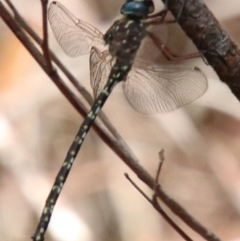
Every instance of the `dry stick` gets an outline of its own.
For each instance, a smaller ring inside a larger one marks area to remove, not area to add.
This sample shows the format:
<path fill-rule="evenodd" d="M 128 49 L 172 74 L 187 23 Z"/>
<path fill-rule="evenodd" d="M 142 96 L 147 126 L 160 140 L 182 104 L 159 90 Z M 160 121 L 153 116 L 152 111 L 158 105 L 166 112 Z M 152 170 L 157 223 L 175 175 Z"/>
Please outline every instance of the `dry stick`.
<path fill-rule="evenodd" d="M 159 181 L 159 178 L 161 170 L 164 160 L 164 151 L 163 149 L 158 153 L 159 155 L 159 163 L 156 176 L 155 181 L 155 186 L 153 192 L 154 190 L 154 195 L 152 196 L 157 196 L 155 195 L 156 193 L 157 187 L 159 184 L 158 185 Z"/>
<path fill-rule="evenodd" d="M 93 100 L 91 96 L 88 92 L 74 77 L 65 67 L 56 56 L 52 51 L 48 50 L 50 53 L 51 57 L 53 60 L 63 72 L 66 76 L 88 102 L 91 106 L 93 102 Z M 111 133 L 117 140 L 123 150 L 124 150 L 130 154 L 131 158 L 137 160 L 136 156 L 134 154 L 112 124 L 108 119 L 105 114 L 101 111 L 100 110 L 99 116 L 102 121 L 106 126 Z M 27 24 L 10 1 L 11 0 L 5 0 L 10 8 L 13 12 L 16 20 L 31 37 L 41 46 L 43 45 L 43 42 L 34 30 Z M 83 113 L 79 111 L 79 112 L 82 116 L 86 116 L 87 110 L 85 109 Z M 47 42 L 47 40 L 45 45 L 49 50 Z M 85 107 L 81 103 L 83 110 Z M 55 81 L 58 81 L 57 77 Z M 47 17 L 45 13 L 45 18 Z M 55 83 L 57 86 L 59 85 Z"/>
<path fill-rule="evenodd" d="M 125 175 L 125 176 L 138 191 L 149 201 L 152 205 L 172 227 L 176 232 L 186 240 L 189 241 L 193 241 L 179 226 L 175 224 L 173 220 L 169 217 L 161 207 L 158 202 L 157 199 L 157 195 L 156 191 L 158 186 L 159 186 L 159 178 L 162 167 L 164 160 L 164 150 L 162 149 L 159 153 L 159 163 L 155 179 L 154 192 L 152 198 L 152 200 L 143 192 L 129 176 L 126 172 Z"/>
<path fill-rule="evenodd" d="M 231 39 L 225 30 L 221 26 L 217 20 L 211 12 L 203 2 L 202 0 L 187 0 L 181 14 L 178 19 L 178 22 L 182 28 L 186 33 L 192 40 L 201 53 L 203 54 L 207 61 L 214 69 L 222 81 L 228 85 L 232 92 L 239 101 L 240 99 L 240 51 L 235 43 Z M 168 3 L 168 8 L 176 18 L 177 17 L 181 7 L 185 0 L 161 0 Z"/>
<path fill-rule="evenodd" d="M 15 35 L 25 47 L 46 73 L 53 81 L 59 89 L 80 114 L 85 115 L 87 114 L 87 110 L 85 106 L 81 103 L 73 92 L 68 88 L 64 82 L 60 77 L 55 70 L 49 71 L 44 57 L 34 45 L 30 39 L 27 36 L 21 29 L 19 25 L 14 20 L 8 11 L 0 1 L 0 14 L 4 22 L 5 22 Z M 101 137 L 103 137 L 106 142 L 110 143 L 114 140 L 108 135 L 106 131 L 99 126 L 99 124 L 95 124 L 94 127 Z"/>
<path fill-rule="evenodd" d="M 91 106 L 93 102 L 93 100 L 91 96 L 88 92 L 74 77 L 60 61 L 56 56 L 51 50 L 49 50 L 51 58 L 61 70 L 67 77 L 73 85 L 83 96 L 89 103 Z M 41 46 L 43 45 L 43 41 L 42 40 L 37 34 L 25 21 L 21 16 L 13 5 L 10 1 L 11 0 L 5 0 L 8 5 L 11 9 L 14 14 L 14 17 L 17 22 L 33 39 L 37 44 Z"/>
<path fill-rule="evenodd" d="M 49 72 L 46 64 L 45 60 L 42 55 L 29 39 L 19 26 L 11 15 L 0 1 L 0 15 L 6 24 L 26 48 L 29 52 L 39 64 L 48 76 L 52 79 L 59 89 L 63 94 L 77 110 L 77 111 L 83 115 L 87 114 L 86 108 L 82 104 L 63 82 L 55 71 Z M 107 145 L 123 160 L 125 164 L 129 166 L 144 183 L 152 189 L 154 189 L 155 181 L 145 169 L 140 165 L 138 160 L 122 145 L 122 143 L 117 141 L 112 138 L 95 122 L 93 127 L 98 134 Z M 170 209 L 174 213 L 178 216 L 190 227 L 198 233 L 207 240 L 212 241 L 220 241 L 220 239 L 215 235 L 208 230 L 202 225 L 198 222 L 189 214 L 176 202 L 164 192 L 160 186 L 158 186 L 156 192 L 158 196 Z"/>
<path fill-rule="evenodd" d="M 48 0 L 41 0 L 42 4 L 43 12 L 43 27 L 44 31 L 43 48 L 44 54 L 47 61 L 48 62 L 50 63 L 50 67 L 52 68 L 51 61 L 49 54 L 48 38 L 47 29 L 47 10 Z M 111 133 L 118 141 L 122 143 L 123 146 L 125 146 L 125 150 L 126 148 L 130 153 L 131 151 L 133 156 L 134 154 L 128 146 L 124 140 L 112 124 L 106 116 L 101 110 L 99 114 L 98 115 Z M 91 97 L 92 102 L 88 104 L 92 105 L 93 103 L 93 101 Z M 78 82 L 77 80 L 73 82 L 75 83 Z M 77 86 L 79 86 L 78 84 Z"/>
<path fill-rule="evenodd" d="M 192 239 L 179 227 L 172 221 L 164 211 L 159 204 L 157 199 L 157 195 L 156 191 L 158 186 L 160 186 L 159 183 L 160 172 L 161 172 L 164 160 L 165 160 L 164 155 L 164 151 L 163 149 L 158 153 L 159 155 L 159 163 L 156 175 L 155 181 L 154 192 L 152 198 L 151 203 L 155 209 L 159 211 L 159 213 L 163 215 L 167 222 L 181 235 L 184 239 L 188 241 L 192 241 Z"/>
<path fill-rule="evenodd" d="M 91 106 L 93 103 L 93 99 L 92 97 L 86 89 L 76 79 L 66 68 L 56 56 L 53 52 L 48 49 L 51 58 L 66 76 L 77 90 L 78 90 Z M 8 5 L 14 14 L 14 16 L 16 20 L 20 25 L 35 41 L 35 42 L 41 46 L 43 46 L 43 42 L 41 39 L 33 29 L 27 24 L 10 1 L 11 0 L 5 0 Z M 124 147 L 130 152 L 131 150 L 112 124 L 109 120 L 104 113 L 104 112 L 100 111 L 98 115 L 101 120 L 114 137 L 120 142 L 121 142 Z M 46 15 L 45 18 L 46 20 Z"/>
<path fill-rule="evenodd" d="M 42 49 L 44 54 L 45 59 L 47 63 L 47 65 L 50 71 L 54 69 L 53 68 L 50 56 L 48 44 L 48 36 L 47 19 L 47 10 L 48 0 L 41 0 L 42 7 L 42 11 L 43 33 Z"/>
<path fill-rule="evenodd" d="M 158 203 L 156 198 L 154 198 L 151 200 L 136 184 L 130 177 L 126 172 L 124 175 L 130 182 L 142 195 L 148 202 L 152 204 L 152 205 L 160 214 L 173 229 L 181 236 L 186 240 L 189 241 L 193 241 L 179 226 L 174 223 L 174 222 L 165 212 L 160 206 Z"/>

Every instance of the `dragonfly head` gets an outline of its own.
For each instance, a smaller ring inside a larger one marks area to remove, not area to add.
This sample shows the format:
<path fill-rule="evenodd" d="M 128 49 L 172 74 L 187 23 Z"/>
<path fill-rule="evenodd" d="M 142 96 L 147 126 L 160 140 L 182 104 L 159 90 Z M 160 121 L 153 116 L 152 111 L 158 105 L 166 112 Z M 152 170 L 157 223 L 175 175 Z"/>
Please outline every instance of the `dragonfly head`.
<path fill-rule="evenodd" d="M 146 18 L 149 14 L 154 12 L 154 5 L 152 0 L 127 0 L 123 5 L 121 9 L 121 13 L 124 15 L 139 18 Z"/>

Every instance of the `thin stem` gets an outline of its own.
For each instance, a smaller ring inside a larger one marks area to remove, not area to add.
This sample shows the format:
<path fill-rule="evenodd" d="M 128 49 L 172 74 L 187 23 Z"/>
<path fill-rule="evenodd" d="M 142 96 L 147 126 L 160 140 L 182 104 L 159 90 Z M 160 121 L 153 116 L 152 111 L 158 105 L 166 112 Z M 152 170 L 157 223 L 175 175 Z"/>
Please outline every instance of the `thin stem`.
<path fill-rule="evenodd" d="M 193 241 L 181 228 L 177 226 L 174 222 L 166 213 L 161 207 L 158 203 L 156 198 L 154 198 L 151 200 L 136 184 L 130 177 L 126 172 L 124 175 L 130 182 L 144 197 L 148 202 L 152 204 L 152 205 L 166 221 L 177 233 L 187 241 Z"/>
<path fill-rule="evenodd" d="M 49 51 L 48 40 L 48 35 L 47 18 L 47 10 L 48 0 L 41 0 L 42 9 L 42 13 L 43 29 L 43 35 L 42 48 L 46 62 L 47 62 L 47 67 L 48 65 L 49 69 L 52 69 L 52 65 Z"/>
<path fill-rule="evenodd" d="M 51 58 L 66 76 L 77 90 L 78 90 L 87 101 L 90 105 L 92 105 L 94 100 L 87 90 L 84 87 L 68 70 L 57 57 L 50 49 L 49 51 Z M 18 12 L 17 10 L 10 1 L 11 0 L 5 0 L 8 5 L 13 12 L 16 20 L 22 27 L 36 42 L 38 44 L 41 46 L 43 45 L 43 41 L 41 39 L 37 34 L 26 22 L 21 16 Z M 99 117 L 104 124 L 113 136 L 120 142 L 121 142 L 124 147 L 124 148 L 128 150 L 128 152 L 131 152 L 131 150 L 116 129 L 112 124 L 102 110 L 101 112 L 100 110 Z M 132 155 L 134 155 L 133 152 Z"/>

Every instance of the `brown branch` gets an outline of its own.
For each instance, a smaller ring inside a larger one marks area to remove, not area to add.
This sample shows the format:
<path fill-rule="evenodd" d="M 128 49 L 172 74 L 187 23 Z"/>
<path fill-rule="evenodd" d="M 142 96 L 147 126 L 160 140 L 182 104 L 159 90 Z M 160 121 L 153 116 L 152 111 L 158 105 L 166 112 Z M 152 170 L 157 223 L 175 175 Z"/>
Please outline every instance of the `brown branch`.
<path fill-rule="evenodd" d="M 159 163 L 156 176 L 155 179 L 155 186 L 153 192 L 154 190 L 154 194 L 156 197 L 156 192 L 159 181 L 160 171 L 161 173 L 163 163 L 164 161 L 164 151 L 163 149 L 158 153 L 159 155 Z"/>
<path fill-rule="evenodd" d="M 125 174 L 125 176 L 130 182 L 142 195 L 158 212 L 166 221 L 178 234 L 186 240 L 189 241 L 193 241 L 178 225 L 174 223 L 174 222 L 166 213 L 161 207 L 158 203 L 156 199 L 157 198 L 150 199 L 137 185 L 130 177 L 126 172 Z"/>
<path fill-rule="evenodd" d="M 45 72 L 53 81 L 59 89 L 63 94 L 80 114 L 84 116 L 87 114 L 86 108 L 78 99 L 74 94 L 66 85 L 59 76 L 55 70 L 49 71 L 48 66 L 44 57 L 34 45 L 33 43 L 23 31 L 20 25 L 11 15 L 0 1 L 0 15 L 5 23 L 9 28 L 21 42 Z M 114 139 L 106 133 L 106 132 L 96 121 L 93 126 L 93 127 L 97 133 L 102 139 L 136 174 L 142 181 L 152 189 L 154 189 L 155 185 L 155 179 L 151 177 L 149 173 L 139 164 L 139 162 L 126 145 L 123 143 Z M 220 239 L 215 236 L 198 222 L 189 214 L 177 203 L 164 192 L 160 186 L 158 186 L 156 192 L 158 196 L 171 210 L 174 213 L 178 216 L 190 227 L 208 240 L 211 241 L 220 241 Z"/>
<path fill-rule="evenodd" d="M 240 100 L 240 52 L 236 44 L 232 41 L 230 37 L 227 33 L 221 26 L 217 20 L 212 13 L 203 2 L 202 0 L 162 0 L 164 3 L 167 2 L 168 8 L 176 19 L 179 14 L 179 12 L 185 1 L 185 5 L 182 12 L 177 20 L 180 25 L 185 32 L 192 40 L 201 53 L 202 53 L 209 63 L 214 69 L 222 81 L 226 83 L 229 87 L 238 100 Z"/>
<path fill-rule="evenodd" d="M 52 80 L 63 94 L 80 114 L 84 116 L 87 114 L 87 109 L 85 106 L 67 86 L 54 69 L 50 71 L 48 67 L 44 57 L 34 45 L 33 43 L 22 30 L 19 25 L 14 19 L 8 11 L 0 1 L 0 14 L 3 20 L 15 35 L 25 47 L 42 68 L 44 71 Z M 111 143 L 114 141 L 112 137 L 109 136 L 105 130 L 96 123 L 93 126 L 94 128 L 97 132 L 106 142 L 107 143 Z"/>
<path fill-rule="evenodd" d="M 78 90 L 91 106 L 93 102 L 94 101 L 92 97 L 86 89 L 82 86 L 80 82 L 76 80 L 76 79 L 66 68 L 57 57 L 51 50 L 49 50 L 50 56 L 51 58 L 66 76 L 77 90 Z M 13 12 L 14 14 L 15 19 L 19 24 L 34 40 L 37 44 L 41 46 L 43 45 L 43 41 L 42 40 L 37 34 L 26 22 L 21 16 L 13 5 L 10 1 L 11 0 L 5 0 Z M 122 142 L 126 145 L 126 144 L 121 137 L 117 131 L 108 119 L 105 114 L 101 111 L 99 114 L 99 117 L 109 130 L 116 139 Z"/>
<path fill-rule="evenodd" d="M 68 79 L 79 92 L 86 100 L 91 106 L 93 103 L 93 98 L 80 82 L 75 78 L 61 62 L 53 52 L 48 48 L 49 53 L 51 58 L 54 62 L 61 70 L 66 76 Z M 43 42 L 42 40 L 37 34 L 27 23 L 21 16 L 13 5 L 10 0 L 5 0 L 8 5 L 12 11 L 15 19 L 19 24 L 33 39 L 38 45 L 43 46 Z M 131 150 L 112 124 L 102 110 L 98 115 L 101 120 L 110 132 L 118 141 L 122 143 L 123 146 L 130 152 Z M 133 152 L 132 155 L 134 155 Z M 86 115 L 81 115 L 84 116 Z"/>
<path fill-rule="evenodd" d="M 68 70 L 61 62 L 54 53 L 50 50 L 49 49 L 51 59 L 55 62 L 55 63 L 61 70 L 63 72 L 73 85 L 83 96 L 87 101 L 91 106 L 93 102 L 93 99 L 86 89 L 81 84 Z M 29 35 L 39 46 L 42 46 L 43 45 L 43 41 L 42 40 L 37 34 L 28 24 L 21 16 L 13 5 L 10 1 L 11 0 L 5 0 L 8 5 L 11 9 L 14 15 L 14 17 L 16 21 Z"/>
<path fill-rule="evenodd" d="M 130 182 L 143 196 L 159 213 L 174 230 L 182 237 L 187 241 L 193 241 L 178 225 L 174 223 L 174 222 L 161 207 L 158 202 L 157 199 L 157 195 L 156 191 L 159 184 L 158 182 L 160 174 L 164 159 L 164 152 L 162 149 L 159 153 L 159 159 L 160 159 L 156 176 L 155 180 L 154 191 L 152 199 L 149 198 L 137 185 L 130 177 L 126 172 L 125 175 L 125 176 Z"/>
<path fill-rule="evenodd" d="M 47 65 L 48 66 L 51 71 L 52 69 L 52 65 L 49 51 L 48 40 L 48 35 L 47 18 L 47 12 L 48 0 L 41 0 L 42 9 L 42 13 L 43 29 L 43 35 L 42 48 Z"/>

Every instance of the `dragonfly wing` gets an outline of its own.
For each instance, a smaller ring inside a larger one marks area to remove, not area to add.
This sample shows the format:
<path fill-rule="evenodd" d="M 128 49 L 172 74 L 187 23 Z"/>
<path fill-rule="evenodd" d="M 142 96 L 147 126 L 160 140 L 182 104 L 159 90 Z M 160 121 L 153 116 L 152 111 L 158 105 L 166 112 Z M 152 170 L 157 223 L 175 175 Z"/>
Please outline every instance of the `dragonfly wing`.
<path fill-rule="evenodd" d="M 91 49 L 90 56 L 90 83 L 93 90 L 94 95 L 94 99 L 96 99 L 96 98 L 102 90 L 106 84 L 108 80 L 109 74 L 112 67 L 112 63 L 109 55 L 107 50 L 102 52 L 98 49 L 96 47 L 92 47 Z"/>
<path fill-rule="evenodd" d="M 76 57 L 85 54 L 89 53 L 92 46 L 96 46 L 101 50 L 103 50 L 104 46 L 103 34 L 97 29 L 91 25 L 83 21 L 78 19 L 67 10 L 64 6 L 57 2 L 52 2 L 49 7 L 48 12 L 48 18 L 55 37 L 62 48 L 66 54 L 72 57 Z"/>
<path fill-rule="evenodd" d="M 168 112 L 174 110 L 195 100 L 206 92 L 208 85 L 207 78 L 198 68 L 181 65 L 173 65 L 151 66 L 144 68 L 139 62 L 135 62 L 132 71 L 123 86 L 125 95 L 130 104 L 139 112 L 151 114 L 151 113 L 164 112 Z"/>

